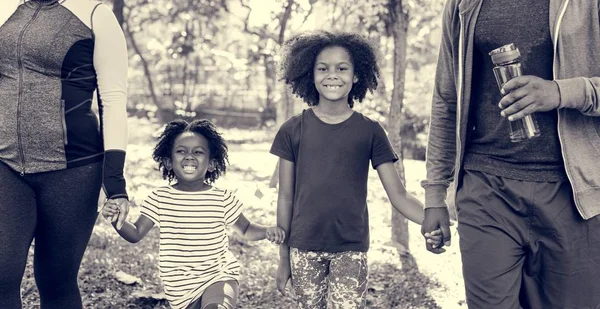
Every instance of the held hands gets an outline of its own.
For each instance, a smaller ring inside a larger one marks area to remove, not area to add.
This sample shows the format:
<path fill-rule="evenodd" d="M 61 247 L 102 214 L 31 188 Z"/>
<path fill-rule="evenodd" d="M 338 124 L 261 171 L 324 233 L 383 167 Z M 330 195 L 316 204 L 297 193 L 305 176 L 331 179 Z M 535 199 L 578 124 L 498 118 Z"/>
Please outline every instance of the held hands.
<path fill-rule="evenodd" d="M 276 227 L 271 227 L 267 228 L 266 233 L 266 238 L 273 243 L 278 245 L 282 243 L 285 239 L 285 231 L 279 227 L 275 226 Z"/>
<path fill-rule="evenodd" d="M 103 216 L 112 223 L 116 223 L 116 229 L 119 230 L 122 228 L 124 222 L 127 217 L 129 209 L 129 203 L 127 199 L 123 198 L 118 198 L 114 199 L 110 199 L 105 202 L 102 212 Z"/>
<path fill-rule="evenodd" d="M 501 115 L 508 118 L 509 121 L 517 120 L 535 112 L 542 111 L 540 112 L 549 111 L 558 108 L 560 104 L 560 95 L 557 82 L 547 80 L 534 76 L 526 75 L 513 78 L 503 85 L 501 92 L 504 96 L 499 102 L 499 106 L 502 110 Z"/>
<path fill-rule="evenodd" d="M 442 246 L 450 246 L 451 242 L 450 222 L 449 218 L 448 207 L 440 207 L 438 208 L 426 208 L 424 211 L 424 219 L 422 224 L 421 233 L 425 237 L 427 250 L 436 254 L 442 253 L 446 251 Z"/>
<path fill-rule="evenodd" d="M 442 239 L 442 233 L 441 229 L 438 229 L 431 232 L 427 232 L 422 236 L 424 236 L 426 240 L 426 244 L 431 245 L 432 249 L 435 249 L 440 248 L 443 246 Z M 451 224 L 452 226 L 452 221 Z"/>
<path fill-rule="evenodd" d="M 111 203 L 106 202 L 103 207 L 102 210 L 102 214 L 106 219 L 112 223 L 113 221 L 114 223 L 118 216 L 120 210 L 117 204 Z"/>

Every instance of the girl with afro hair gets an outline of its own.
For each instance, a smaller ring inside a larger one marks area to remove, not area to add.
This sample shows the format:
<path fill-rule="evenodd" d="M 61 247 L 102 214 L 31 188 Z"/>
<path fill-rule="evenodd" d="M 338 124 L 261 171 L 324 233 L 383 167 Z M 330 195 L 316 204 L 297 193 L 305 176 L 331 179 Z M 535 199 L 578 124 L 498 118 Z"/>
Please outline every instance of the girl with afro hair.
<path fill-rule="evenodd" d="M 152 156 L 158 164 L 164 179 L 168 179 L 169 184 L 156 188 L 141 204 L 141 214 L 135 223 L 125 222 L 119 230 L 114 222 L 115 230 L 127 241 L 135 243 L 142 239 L 154 225 L 160 226 L 160 257 L 159 266 L 161 278 L 164 284 L 165 294 L 172 308 L 203 309 L 218 308 L 234 309 L 237 301 L 240 264 L 228 249 L 228 238 L 225 227 L 230 226 L 247 240 L 261 240 L 266 238 L 278 244 L 283 241 L 284 231 L 277 227 L 266 227 L 249 222 L 241 212 L 242 204 L 232 192 L 212 186 L 216 179 L 225 172 L 228 160 L 226 143 L 212 123 L 206 120 L 196 120 L 189 123 L 183 120 L 175 120 L 168 124 L 160 136 Z M 119 208 L 112 204 L 104 206 L 103 215 L 109 219 L 118 215 Z"/>
<path fill-rule="evenodd" d="M 366 199 L 369 164 L 375 169 L 394 208 L 412 221 L 421 224 L 423 219 L 423 206 L 417 199 L 407 193 L 393 165 L 398 159 L 381 125 L 352 109 L 356 101 L 360 102 L 365 98 L 366 92 L 375 90 L 378 84 L 379 74 L 375 49 L 359 34 L 320 31 L 297 36 L 285 42 L 282 66 L 283 81 L 310 106 L 300 114 L 292 117 L 281 126 L 269 152 L 279 157 L 279 186 L 277 210 L 278 225 L 285 230 L 287 241 L 280 246 L 280 260 L 276 278 L 278 290 L 285 295 L 285 287 L 290 278 L 300 308 L 327 308 L 328 303 L 334 308 L 364 308 L 366 303 L 367 281 L 367 251 L 369 247 L 369 223 Z M 438 245 L 440 231 L 434 231 L 429 237 L 429 242 Z"/>

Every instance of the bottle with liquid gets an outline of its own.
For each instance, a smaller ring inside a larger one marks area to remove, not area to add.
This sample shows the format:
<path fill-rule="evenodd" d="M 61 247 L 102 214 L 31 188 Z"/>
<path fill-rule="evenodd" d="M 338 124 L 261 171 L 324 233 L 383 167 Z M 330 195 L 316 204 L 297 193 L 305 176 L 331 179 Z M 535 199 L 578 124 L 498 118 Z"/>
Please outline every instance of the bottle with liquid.
<path fill-rule="evenodd" d="M 501 89 L 505 83 L 515 77 L 522 75 L 522 67 L 520 59 L 520 53 L 517 47 L 512 43 L 500 47 L 491 51 L 489 54 L 494 65 L 493 71 L 499 88 Z M 511 142 L 520 142 L 524 140 L 540 136 L 540 131 L 534 114 L 530 114 L 518 120 L 513 121 L 509 121 L 510 136 Z"/>

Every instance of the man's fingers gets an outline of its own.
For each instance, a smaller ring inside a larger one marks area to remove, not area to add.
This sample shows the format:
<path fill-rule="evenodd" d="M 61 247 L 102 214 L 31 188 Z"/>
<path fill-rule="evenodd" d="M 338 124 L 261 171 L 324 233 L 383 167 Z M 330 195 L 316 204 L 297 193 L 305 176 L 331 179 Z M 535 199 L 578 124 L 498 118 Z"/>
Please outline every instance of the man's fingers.
<path fill-rule="evenodd" d="M 440 235 L 438 236 L 429 236 L 431 237 L 427 238 L 427 242 L 434 241 L 431 243 L 435 243 L 433 244 L 440 242 L 442 240 L 442 236 Z"/>
<path fill-rule="evenodd" d="M 441 229 L 437 229 L 433 231 L 429 233 L 427 233 L 431 236 L 438 236 L 442 234 Z"/>
<path fill-rule="evenodd" d="M 449 226 L 449 221 L 448 221 L 440 224 L 440 228 L 442 233 L 443 242 L 445 246 L 450 246 L 451 244 L 451 232 Z"/>
<path fill-rule="evenodd" d="M 528 84 L 531 80 L 530 76 L 520 76 L 513 78 L 504 84 L 501 89 L 500 92 L 504 95 L 524 86 Z"/>
<path fill-rule="evenodd" d="M 500 113 L 502 117 L 508 117 L 518 113 L 519 112 L 526 110 L 531 110 L 531 108 L 535 108 L 535 104 L 534 103 L 535 99 L 534 96 L 526 96 L 515 101 L 511 104 L 503 109 Z"/>
<path fill-rule="evenodd" d="M 441 243 L 440 246 L 441 247 L 435 247 L 430 243 L 426 243 L 426 246 L 427 250 L 435 254 L 439 254 L 444 252 L 447 251 L 443 248 L 441 246 L 443 246 Z"/>
<path fill-rule="evenodd" d="M 513 106 L 518 102 L 524 98 L 529 94 L 529 90 L 528 87 L 523 87 L 515 90 L 503 96 L 499 102 L 499 107 L 502 109 Z"/>
<path fill-rule="evenodd" d="M 441 247 L 439 248 L 434 248 L 433 251 L 430 251 L 435 254 L 440 254 L 446 252 L 446 249 Z"/>
<path fill-rule="evenodd" d="M 530 104 L 532 105 L 529 105 L 523 109 L 507 117 L 509 121 L 513 121 L 521 119 L 528 115 L 533 114 L 535 111 L 536 113 L 537 108 L 534 104 Z"/>

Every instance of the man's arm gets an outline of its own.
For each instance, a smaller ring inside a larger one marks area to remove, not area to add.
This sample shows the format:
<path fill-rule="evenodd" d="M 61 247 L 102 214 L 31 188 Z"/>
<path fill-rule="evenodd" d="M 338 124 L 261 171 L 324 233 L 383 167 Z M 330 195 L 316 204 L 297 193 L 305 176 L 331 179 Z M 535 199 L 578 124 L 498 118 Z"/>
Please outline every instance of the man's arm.
<path fill-rule="evenodd" d="M 457 104 L 461 103 L 458 96 L 463 87 L 458 85 L 455 79 L 461 72 L 460 64 L 456 54 L 458 50 L 456 37 L 459 27 L 458 5 L 456 0 L 448 0 L 445 6 L 442 21 L 442 37 L 436 72 L 434 92 L 432 103 L 426 160 L 427 178 L 421 184 L 425 190 L 425 205 L 424 218 L 421 231 L 423 235 L 438 229 L 442 230 L 443 244 L 450 245 L 449 216 L 447 205 L 445 201 L 448 187 L 453 179 L 456 155 Z M 445 251 L 442 247 L 434 248 L 431 243 L 426 243 L 427 250 L 437 254 Z"/>

